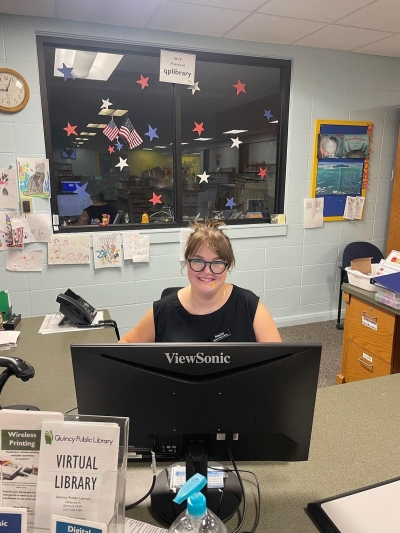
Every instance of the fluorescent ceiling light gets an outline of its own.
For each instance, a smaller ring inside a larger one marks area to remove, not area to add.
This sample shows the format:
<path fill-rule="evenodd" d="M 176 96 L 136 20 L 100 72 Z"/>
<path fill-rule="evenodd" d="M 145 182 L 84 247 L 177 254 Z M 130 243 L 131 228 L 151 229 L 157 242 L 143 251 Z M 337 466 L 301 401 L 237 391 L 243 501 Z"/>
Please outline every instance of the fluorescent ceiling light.
<path fill-rule="evenodd" d="M 81 145 L 85 143 L 83 142 L 78 142 L 77 144 Z"/>
<path fill-rule="evenodd" d="M 223 134 L 237 134 L 249 131 L 249 130 L 238 129 L 234 129 L 229 131 L 223 132 Z"/>
<path fill-rule="evenodd" d="M 184 142 L 182 142 L 181 145 L 186 145 L 190 143 Z"/>
<path fill-rule="evenodd" d="M 280 121 L 276 120 L 273 120 L 275 121 L 270 121 L 271 125 L 273 123 L 277 123 Z"/>
<path fill-rule="evenodd" d="M 124 110 L 118 109 L 114 111 L 113 116 L 122 116 L 128 112 L 128 110 Z"/>
<path fill-rule="evenodd" d="M 153 149 L 151 148 L 143 148 L 143 151 L 153 151 Z"/>
<path fill-rule="evenodd" d="M 83 141 L 85 141 L 89 140 L 89 138 L 82 138 Z"/>
<path fill-rule="evenodd" d="M 89 132 L 80 132 L 80 136 L 84 136 L 89 135 Z"/>
<path fill-rule="evenodd" d="M 92 132 L 84 134 L 88 136 L 93 136 L 97 135 L 97 133 L 93 133 Z M 83 133 L 80 134 L 83 135 Z"/>
<path fill-rule="evenodd" d="M 55 52 L 54 71 L 54 76 L 59 77 L 64 77 L 63 73 L 56 70 L 63 67 L 63 63 L 68 67 L 73 67 L 72 73 L 74 77 L 81 79 L 100 80 L 107 81 L 116 68 L 123 57 L 123 55 L 76 50 L 62 49 L 57 48 Z"/>
<path fill-rule="evenodd" d="M 78 140 L 82 140 L 82 138 L 81 137 L 77 137 L 74 139 Z"/>
<path fill-rule="evenodd" d="M 156 146 L 153 148 L 163 149 L 167 148 L 167 146 Z"/>
<path fill-rule="evenodd" d="M 205 141 L 212 140 L 212 138 L 203 138 L 199 137 L 201 138 L 196 138 L 193 140 L 198 141 Z"/>
<path fill-rule="evenodd" d="M 116 110 L 114 109 L 101 109 L 98 113 L 98 115 L 106 115 L 110 116 L 113 115 Z"/>
<path fill-rule="evenodd" d="M 200 155 L 200 153 L 192 153 L 189 155 Z"/>
<path fill-rule="evenodd" d="M 98 128 L 99 124 L 90 123 L 85 127 L 90 128 Z"/>

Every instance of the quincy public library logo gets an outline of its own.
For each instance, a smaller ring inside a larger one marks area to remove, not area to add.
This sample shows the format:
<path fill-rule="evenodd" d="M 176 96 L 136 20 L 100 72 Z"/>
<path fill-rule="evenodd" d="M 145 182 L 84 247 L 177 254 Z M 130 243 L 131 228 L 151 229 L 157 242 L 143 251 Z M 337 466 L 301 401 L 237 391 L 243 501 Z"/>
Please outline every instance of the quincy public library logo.
<path fill-rule="evenodd" d="M 53 441 L 53 434 L 51 430 L 46 430 L 45 433 L 45 443 L 51 445 Z"/>

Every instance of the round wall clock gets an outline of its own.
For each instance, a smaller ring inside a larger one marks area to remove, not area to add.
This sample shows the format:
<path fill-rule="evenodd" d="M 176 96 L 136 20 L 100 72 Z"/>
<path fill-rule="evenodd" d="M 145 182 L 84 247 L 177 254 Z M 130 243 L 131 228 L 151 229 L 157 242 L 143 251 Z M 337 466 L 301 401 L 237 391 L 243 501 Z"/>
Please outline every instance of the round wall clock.
<path fill-rule="evenodd" d="M 29 87 L 26 81 L 21 74 L 11 69 L 5 68 L 0 68 L 0 111 L 12 113 L 22 110 L 28 102 L 30 94 Z"/>

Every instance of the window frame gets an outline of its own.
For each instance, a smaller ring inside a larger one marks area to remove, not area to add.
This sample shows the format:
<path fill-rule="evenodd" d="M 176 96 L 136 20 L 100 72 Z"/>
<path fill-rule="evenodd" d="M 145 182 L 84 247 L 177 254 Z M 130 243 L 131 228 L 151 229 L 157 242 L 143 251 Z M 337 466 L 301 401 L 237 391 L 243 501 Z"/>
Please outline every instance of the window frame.
<path fill-rule="evenodd" d="M 87 50 L 99 50 L 122 54 L 136 52 L 153 56 L 162 49 L 177 50 L 182 53 L 195 54 L 197 59 L 204 62 L 219 63 L 234 63 L 250 66 L 255 66 L 279 68 L 280 74 L 280 119 L 278 123 L 276 169 L 274 207 L 274 213 L 283 213 L 286 178 L 286 169 L 291 72 L 292 63 L 290 59 L 279 59 L 257 56 L 224 53 L 184 48 L 167 45 L 130 44 L 79 38 L 36 35 L 40 88 L 46 156 L 49 160 L 51 189 L 54 183 L 54 166 L 51 136 L 46 74 L 45 69 L 45 46 L 51 46 Z M 176 163 L 182 160 L 181 134 L 182 118 L 180 90 L 176 90 L 175 84 L 172 85 L 173 143 L 174 207 L 174 223 L 167 223 L 146 225 L 135 223 L 121 224 L 105 226 L 59 226 L 59 233 L 75 233 L 101 231 L 107 231 L 136 230 L 140 229 L 153 230 L 187 227 L 189 222 L 182 220 L 182 165 Z M 237 219 L 224 221 L 225 225 L 230 226 L 236 225 L 245 226 L 256 224 L 269 224 L 256 219 Z M 50 202 L 52 216 L 58 215 L 57 194 L 52 194 Z"/>

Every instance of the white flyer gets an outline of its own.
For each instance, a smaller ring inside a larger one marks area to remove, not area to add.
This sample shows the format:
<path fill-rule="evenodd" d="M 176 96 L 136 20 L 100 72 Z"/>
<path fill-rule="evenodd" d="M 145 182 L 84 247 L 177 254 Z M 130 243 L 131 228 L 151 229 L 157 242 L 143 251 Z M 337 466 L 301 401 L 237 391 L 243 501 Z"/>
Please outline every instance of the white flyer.
<path fill-rule="evenodd" d="M 150 240 L 149 236 L 144 236 L 136 233 L 133 237 L 132 262 L 136 263 L 143 262 L 149 262 Z"/>
<path fill-rule="evenodd" d="M 29 411 L 7 410 L 0 410 L 1 449 L 0 454 L 3 477 L 3 505 L 9 507 L 26 507 L 28 512 L 27 523 L 28 532 L 33 529 L 35 500 L 37 487 L 39 456 L 41 437 L 41 428 L 43 420 L 63 421 L 62 413 L 39 411 Z"/>
<path fill-rule="evenodd" d="M 129 518 L 125 517 L 125 533 L 168 533 L 167 529 L 157 527 L 144 522 Z"/>
<path fill-rule="evenodd" d="M 42 426 L 41 445 L 34 528 L 49 529 L 52 514 L 95 522 L 108 523 L 114 514 L 118 462 L 119 440 L 120 430 L 118 424 L 106 423 L 69 422 L 45 423 Z"/>
<path fill-rule="evenodd" d="M 320 197 L 318 198 L 312 198 L 304 199 L 304 215 L 303 228 L 311 228 L 322 227 L 323 225 L 324 197 Z"/>
<path fill-rule="evenodd" d="M 352 196 L 347 196 L 346 201 L 343 217 L 345 219 L 352 220 L 356 217 L 355 216 L 356 198 Z"/>
<path fill-rule="evenodd" d="M 357 196 L 356 199 L 355 204 L 354 219 L 358 219 L 357 220 L 362 218 L 364 204 L 365 202 L 365 197 L 359 196 Z"/>

